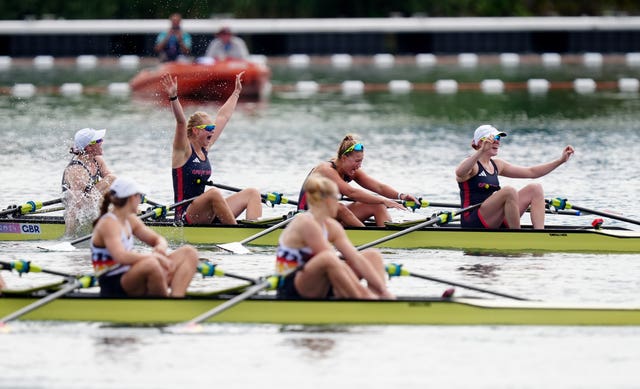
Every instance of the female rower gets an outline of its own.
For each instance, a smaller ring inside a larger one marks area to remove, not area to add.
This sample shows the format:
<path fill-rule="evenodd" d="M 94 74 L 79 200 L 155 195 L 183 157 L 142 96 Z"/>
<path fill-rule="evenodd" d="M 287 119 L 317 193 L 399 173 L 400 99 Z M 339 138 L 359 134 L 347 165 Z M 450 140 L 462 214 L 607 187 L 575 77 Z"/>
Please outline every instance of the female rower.
<path fill-rule="evenodd" d="M 164 238 L 146 226 L 136 215 L 138 206 L 141 202 L 142 192 L 135 182 L 127 178 L 120 177 L 111 185 L 110 190 L 104 197 L 100 217 L 95 221 L 91 244 L 91 257 L 94 270 L 99 279 L 102 296 L 109 297 L 168 296 L 183 297 L 197 268 L 198 256 L 196 249 L 191 246 L 182 246 L 169 254 L 167 242 Z M 133 251 L 134 237 L 154 248 L 151 253 L 141 253 Z M 108 211 L 111 204 L 112 210 Z"/>
<path fill-rule="evenodd" d="M 175 209 L 176 219 L 186 224 L 212 223 L 216 221 L 225 224 L 236 224 L 236 217 L 246 210 L 246 219 L 253 220 L 260 218 L 262 214 L 261 196 L 257 189 L 251 188 L 245 189 L 230 196 L 225 199 L 217 188 L 212 188 L 205 192 L 205 186 L 211 174 L 211 166 L 208 154 L 210 149 L 222 133 L 233 113 L 242 89 L 241 79 L 243 71 L 236 76 L 235 90 L 217 113 L 215 121 L 205 112 L 195 112 L 187 121 L 178 98 L 178 85 L 177 78 L 166 74 L 160 79 L 169 97 L 176 123 L 172 154 L 172 169 L 175 203 L 198 196 L 188 207 L 179 207 Z"/>
<path fill-rule="evenodd" d="M 102 145 L 106 130 L 96 130 L 92 128 L 85 128 L 76 132 L 74 139 L 74 145 L 70 151 L 74 156 L 64 170 L 62 180 L 63 203 L 65 207 L 65 224 L 68 233 L 74 233 L 78 227 L 87 224 L 97 216 L 101 198 L 115 179 L 115 175 L 110 171 L 102 156 L 103 154 Z"/>
<path fill-rule="evenodd" d="M 526 210 L 530 209 L 531 222 L 534 229 L 544 229 L 545 207 L 543 187 L 537 183 L 528 184 L 524 188 L 517 190 L 510 186 L 500 187 L 498 175 L 513 178 L 539 178 L 549 173 L 567 161 L 574 153 L 573 147 L 569 145 L 565 147 L 560 158 L 544 164 L 528 167 L 516 166 L 504 160 L 496 158 L 500 145 L 500 138 L 508 135 L 490 125 L 482 125 L 475 130 L 471 147 L 477 151 L 462 161 L 455 171 L 458 184 L 460 189 L 462 208 L 479 203 L 483 203 L 480 207 L 462 215 L 461 223 L 462 227 L 477 228 L 495 228 L 502 227 L 520 229 L 520 219 Z"/>
<path fill-rule="evenodd" d="M 337 185 L 332 181 L 314 172 L 307 178 L 304 187 L 309 208 L 309 212 L 298 214 L 281 235 L 277 252 L 276 266 L 279 273 L 291 271 L 284 279 L 278 290 L 278 296 L 282 298 L 326 298 L 331 297 L 342 298 L 375 299 L 381 298 L 390 299 L 395 298 L 387 289 L 385 281 L 385 270 L 379 250 L 369 249 L 359 252 L 348 239 L 342 226 L 335 219 L 340 204 Z M 344 261 L 337 256 L 334 247 L 343 254 Z M 360 283 L 359 279 L 366 280 L 367 286 Z"/>
<path fill-rule="evenodd" d="M 347 206 L 340 204 L 337 218 L 344 226 L 364 226 L 363 221 L 373 216 L 377 226 L 384 226 L 386 221 L 392 221 L 387 208 L 407 209 L 397 200 L 417 201 L 415 197 L 409 194 L 401 193 L 390 186 L 379 181 L 366 174 L 361 168 L 364 157 L 364 145 L 357 141 L 354 135 L 347 134 L 340 144 L 335 158 L 317 165 L 312 171 L 330 179 L 337 184 L 340 193 L 354 201 Z M 298 210 L 307 209 L 308 200 L 304 189 L 302 189 L 298 201 Z M 351 180 L 367 190 L 357 188 L 350 185 Z"/>

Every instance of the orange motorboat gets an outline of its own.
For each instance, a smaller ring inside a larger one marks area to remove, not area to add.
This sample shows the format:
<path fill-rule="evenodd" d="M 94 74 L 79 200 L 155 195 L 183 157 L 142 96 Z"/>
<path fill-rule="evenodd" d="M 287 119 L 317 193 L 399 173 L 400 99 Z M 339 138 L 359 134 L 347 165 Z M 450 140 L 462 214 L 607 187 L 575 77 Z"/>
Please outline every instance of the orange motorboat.
<path fill-rule="evenodd" d="M 244 70 L 242 97 L 247 98 L 259 98 L 270 78 L 271 71 L 266 65 L 242 60 L 230 60 L 205 63 L 168 62 L 149 69 L 142 70 L 129 83 L 134 94 L 142 96 L 162 96 L 164 92 L 160 80 L 163 74 L 170 74 L 178 77 L 179 91 L 180 96 L 187 99 L 206 100 L 226 100 L 234 90 L 236 74 Z"/>

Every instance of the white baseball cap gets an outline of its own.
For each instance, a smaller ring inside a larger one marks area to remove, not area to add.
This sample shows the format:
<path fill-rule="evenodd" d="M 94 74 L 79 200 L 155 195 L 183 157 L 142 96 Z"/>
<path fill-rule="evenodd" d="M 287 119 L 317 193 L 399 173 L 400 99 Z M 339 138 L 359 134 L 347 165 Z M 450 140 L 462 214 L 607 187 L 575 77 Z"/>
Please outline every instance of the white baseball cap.
<path fill-rule="evenodd" d="M 114 181 L 110 187 L 110 190 L 115 197 L 120 198 L 127 198 L 133 195 L 138 194 L 143 194 L 145 191 L 133 180 L 129 178 L 125 177 L 117 177 Z"/>
<path fill-rule="evenodd" d="M 80 151 L 84 150 L 91 142 L 100 140 L 104 138 L 107 129 L 96 130 L 92 128 L 84 128 L 76 132 L 74 139 L 74 145 L 77 150 Z"/>
<path fill-rule="evenodd" d="M 507 134 L 495 128 L 494 126 L 486 124 L 487 125 L 482 125 L 477 128 L 474 133 L 473 141 L 473 145 L 477 146 L 482 138 L 486 138 L 490 139 L 495 137 L 497 135 L 501 137 L 507 136 Z"/>

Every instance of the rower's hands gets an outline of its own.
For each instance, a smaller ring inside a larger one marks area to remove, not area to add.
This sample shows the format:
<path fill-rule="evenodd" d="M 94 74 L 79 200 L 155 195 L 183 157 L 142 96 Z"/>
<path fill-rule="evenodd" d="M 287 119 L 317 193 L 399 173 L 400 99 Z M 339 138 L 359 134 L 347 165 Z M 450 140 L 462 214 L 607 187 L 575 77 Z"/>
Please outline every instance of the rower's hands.
<path fill-rule="evenodd" d="M 234 93 L 236 93 L 239 95 L 242 90 L 242 76 L 243 76 L 245 72 L 243 71 L 236 75 L 235 84 L 235 88 Z"/>
<path fill-rule="evenodd" d="M 161 78 L 161 83 L 166 92 L 168 96 L 168 97 L 172 97 L 177 96 L 177 91 L 178 87 L 177 76 L 173 76 L 173 77 L 169 74 L 164 74 Z"/>
<path fill-rule="evenodd" d="M 486 138 L 482 138 L 480 141 L 480 146 L 478 150 L 478 153 L 480 153 L 488 151 L 493 147 L 494 140 Z"/>
<path fill-rule="evenodd" d="M 567 145 L 564 149 L 562 153 L 561 159 L 562 163 L 564 163 L 568 161 L 575 152 L 574 148 L 570 145 Z"/>
<path fill-rule="evenodd" d="M 384 198 L 384 205 L 388 208 L 394 208 L 402 210 L 406 210 L 405 206 L 401 203 L 398 202 L 394 200 Z"/>
<path fill-rule="evenodd" d="M 161 253 L 154 251 L 153 254 L 154 258 L 158 261 L 162 268 L 170 275 L 174 274 L 175 268 L 175 263 L 172 261 L 165 255 Z"/>

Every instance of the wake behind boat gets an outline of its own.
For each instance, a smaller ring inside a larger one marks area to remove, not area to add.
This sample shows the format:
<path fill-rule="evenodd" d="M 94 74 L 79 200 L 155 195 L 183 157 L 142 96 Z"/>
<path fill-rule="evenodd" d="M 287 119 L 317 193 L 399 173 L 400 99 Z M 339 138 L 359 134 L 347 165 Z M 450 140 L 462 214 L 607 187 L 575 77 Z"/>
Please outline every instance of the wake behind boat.
<path fill-rule="evenodd" d="M 442 226 L 426 227 L 381 244 L 380 247 L 407 249 L 427 248 L 436 249 L 459 249 L 472 251 L 549 252 L 636 253 L 640 253 L 640 232 L 619 227 L 549 226 L 543 230 L 536 230 L 525 228 L 519 230 L 501 229 L 494 230 L 476 229 L 465 229 L 453 223 Z M 188 243 L 200 245 L 215 245 L 240 241 L 266 229 L 271 224 L 242 223 L 238 225 L 199 225 L 177 226 L 171 221 L 146 221 L 151 228 L 174 243 Z M 0 218 L 0 241 L 37 240 L 59 240 L 64 238 L 65 228 L 63 217 L 54 216 L 24 216 L 15 218 Z M 346 228 L 347 234 L 354 244 L 358 245 L 396 233 L 407 226 L 399 224 L 385 227 L 372 227 Z M 277 229 L 252 241 L 253 245 L 276 246 L 282 229 Z M 283 219 L 270 219 L 272 224 Z"/>
<path fill-rule="evenodd" d="M 243 87 L 242 96 L 248 98 L 258 98 L 261 94 L 270 78 L 270 70 L 266 65 L 242 60 L 227 60 L 210 63 L 167 62 L 150 69 L 144 69 L 129 82 L 134 95 L 151 97 L 164 96 L 164 92 L 160 80 L 163 75 L 170 74 L 178 78 L 180 85 L 180 94 L 182 98 L 198 100 L 226 100 L 234 90 L 236 74 L 245 71 L 242 80 Z"/>

